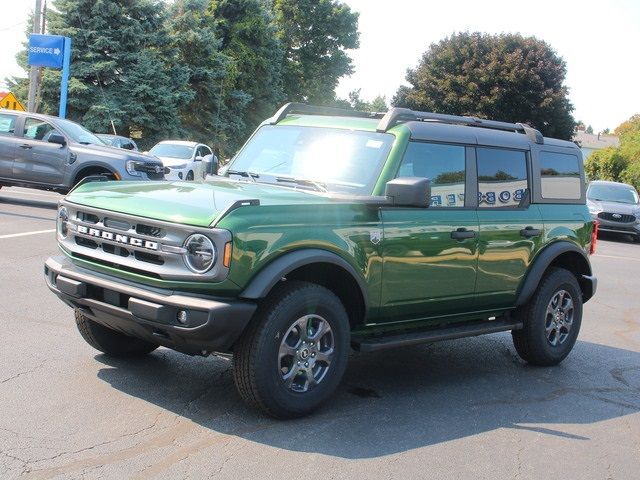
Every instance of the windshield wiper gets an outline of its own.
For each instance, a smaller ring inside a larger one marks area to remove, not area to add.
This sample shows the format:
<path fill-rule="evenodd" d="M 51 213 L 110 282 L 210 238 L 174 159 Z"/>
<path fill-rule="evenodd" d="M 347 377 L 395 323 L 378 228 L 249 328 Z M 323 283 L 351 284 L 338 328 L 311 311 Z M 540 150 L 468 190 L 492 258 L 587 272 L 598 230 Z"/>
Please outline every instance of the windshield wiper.
<path fill-rule="evenodd" d="M 259 178 L 260 176 L 259 174 L 252 172 L 245 171 L 227 170 L 227 174 L 237 175 L 241 176 L 245 178 L 249 178 L 254 182 L 256 182 L 256 178 Z"/>
<path fill-rule="evenodd" d="M 276 181 L 281 182 L 294 183 L 302 186 L 313 187 L 317 191 L 324 192 L 328 191 L 325 184 L 320 183 L 312 180 L 306 179 L 302 179 L 290 177 L 276 177 Z"/>

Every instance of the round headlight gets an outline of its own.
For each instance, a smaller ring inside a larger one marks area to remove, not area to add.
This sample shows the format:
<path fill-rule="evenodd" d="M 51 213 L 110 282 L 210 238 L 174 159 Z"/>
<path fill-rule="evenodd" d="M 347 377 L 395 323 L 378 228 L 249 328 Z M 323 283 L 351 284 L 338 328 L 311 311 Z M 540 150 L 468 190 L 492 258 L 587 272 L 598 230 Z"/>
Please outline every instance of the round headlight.
<path fill-rule="evenodd" d="M 212 267 L 216 258 L 216 254 L 215 247 L 211 240 L 206 236 L 201 234 L 193 234 L 185 241 L 184 246 L 186 250 L 184 257 L 185 263 L 190 270 L 196 273 L 204 273 Z"/>
<path fill-rule="evenodd" d="M 68 211 L 64 206 L 59 209 L 57 219 L 57 230 L 59 239 L 63 239 L 67 237 L 68 233 Z"/>

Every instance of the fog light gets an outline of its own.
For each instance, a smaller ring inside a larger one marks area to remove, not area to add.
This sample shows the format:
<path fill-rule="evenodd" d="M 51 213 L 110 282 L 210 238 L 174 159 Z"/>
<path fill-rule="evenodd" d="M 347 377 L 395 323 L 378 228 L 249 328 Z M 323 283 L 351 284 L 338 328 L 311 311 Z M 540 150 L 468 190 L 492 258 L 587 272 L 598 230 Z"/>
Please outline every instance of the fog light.
<path fill-rule="evenodd" d="M 182 324 L 186 324 L 188 320 L 188 314 L 186 310 L 179 310 L 177 314 L 177 318 L 178 322 Z"/>

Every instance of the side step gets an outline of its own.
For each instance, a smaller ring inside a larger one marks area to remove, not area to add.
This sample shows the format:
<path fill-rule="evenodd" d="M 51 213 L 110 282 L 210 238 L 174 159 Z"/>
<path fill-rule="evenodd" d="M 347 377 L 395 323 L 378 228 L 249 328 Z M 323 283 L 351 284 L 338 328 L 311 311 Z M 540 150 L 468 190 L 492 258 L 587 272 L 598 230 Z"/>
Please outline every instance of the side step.
<path fill-rule="evenodd" d="M 521 329 L 523 326 L 522 322 L 506 319 L 497 319 L 495 320 L 470 323 L 447 327 L 422 331 L 377 337 L 359 336 L 361 337 L 352 337 L 352 345 L 356 350 L 364 352 L 371 352 L 391 348 L 415 345 L 420 344 L 480 335 L 512 330 Z"/>

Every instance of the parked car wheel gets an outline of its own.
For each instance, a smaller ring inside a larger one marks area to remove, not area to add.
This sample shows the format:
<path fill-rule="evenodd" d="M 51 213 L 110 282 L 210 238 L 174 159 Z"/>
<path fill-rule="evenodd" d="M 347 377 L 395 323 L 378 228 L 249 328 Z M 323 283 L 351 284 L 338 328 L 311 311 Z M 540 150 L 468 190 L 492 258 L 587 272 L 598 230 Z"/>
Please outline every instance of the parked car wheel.
<path fill-rule="evenodd" d="M 75 316 L 76 325 L 81 335 L 86 342 L 94 348 L 108 355 L 116 357 L 129 357 L 145 355 L 155 350 L 159 345 L 136 338 L 128 336 L 99 324 L 88 318 L 79 309 L 75 309 Z"/>
<path fill-rule="evenodd" d="M 193 181 L 194 179 L 194 175 L 193 171 L 189 171 L 186 176 L 186 180 L 189 181 Z"/>
<path fill-rule="evenodd" d="M 350 346 L 350 330 L 348 316 L 342 304 L 336 295 L 324 287 L 307 282 L 287 281 L 277 287 L 260 307 L 250 326 L 234 349 L 234 379 L 241 397 L 248 403 L 277 418 L 291 418 L 306 415 L 326 401 L 339 385 L 346 368 Z"/>
<path fill-rule="evenodd" d="M 580 329 L 582 316 L 582 295 L 576 277 L 570 272 L 561 268 L 552 268 L 541 281 L 536 292 L 528 304 L 516 312 L 522 317 L 524 324 L 522 330 L 514 330 L 512 334 L 514 345 L 519 356 L 530 364 L 544 366 L 549 366 L 558 364 L 570 353 L 576 341 Z"/>

